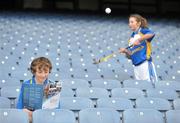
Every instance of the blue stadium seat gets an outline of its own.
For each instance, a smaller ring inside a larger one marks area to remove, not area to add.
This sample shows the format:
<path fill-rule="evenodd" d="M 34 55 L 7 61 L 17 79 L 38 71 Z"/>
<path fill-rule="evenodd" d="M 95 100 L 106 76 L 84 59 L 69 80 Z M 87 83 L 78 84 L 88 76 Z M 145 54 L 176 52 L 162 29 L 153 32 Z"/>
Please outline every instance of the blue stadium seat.
<path fill-rule="evenodd" d="M 4 77 L 6 76 L 2 77 L 4 76 L 0 77 L 0 89 L 4 87 L 13 86 L 20 86 L 21 85 L 20 80 L 20 79 L 13 78 L 9 77 Z"/>
<path fill-rule="evenodd" d="M 180 110 L 180 99 L 178 98 L 174 100 L 173 101 L 174 109 L 176 110 Z"/>
<path fill-rule="evenodd" d="M 0 97 L 0 103 L 1 101 L 0 105 L 0 109 L 5 108 L 11 108 L 10 104 L 10 100 L 8 98 L 4 97 Z"/>
<path fill-rule="evenodd" d="M 178 98 L 178 93 L 174 90 L 169 89 L 165 89 L 161 88 L 163 89 L 157 88 L 159 89 L 148 89 L 146 90 L 147 94 L 147 97 L 164 98 L 162 99 L 174 100 L 174 99 Z"/>
<path fill-rule="evenodd" d="M 112 109 L 96 108 L 90 108 L 88 109 L 84 109 L 79 112 L 79 123 L 120 123 L 120 117 L 118 112 Z"/>
<path fill-rule="evenodd" d="M 142 80 L 124 80 L 123 82 L 123 86 L 127 88 L 127 87 L 130 88 L 138 88 L 142 90 L 151 89 L 153 88 L 153 86 L 151 82 Z"/>
<path fill-rule="evenodd" d="M 23 81 L 31 78 L 32 78 L 32 76 L 31 72 L 27 70 L 23 70 L 22 68 L 17 68 L 16 71 L 11 72 L 11 76 L 12 78 L 11 83 L 14 82 L 16 82 L 18 85 L 18 81 L 19 83 L 21 79 Z M 14 80 L 14 81 L 13 82 L 13 80 Z"/>
<path fill-rule="evenodd" d="M 166 123 L 179 123 L 180 119 L 179 113 L 180 115 L 180 110 L 170 110 L 166 112 Z"/>
<path fill-rule="evenodd" d="M 89 81 L 93 80 L 94 79 L 102 79 L 101 75 L 97 72 L 95 71 L 93 72 L 89 72 L 85 73 L 84 77 L 85 76 L 84 80 L 85 79 Z"/>
<path fill-rule="evenodd" d="M 89 79 L 86 78 L 88 78 L 88 74 L 82 69 L 80 69 L 81 66 L 77 67 L 73 67 L 72 69 L 74 69 L 70 72 L 72 73 L 74 78 L 78 78 L 84 80 L 84 81 Z M 83 67 L 83 66 L 82 65 L 82 67 Z"/>
<path fill-rule="evenodd" d="M 97 108 L 113 108 L 114 110 L 123 111 L 124 110 L 133 108 L 133 104 L 130 100 L 123 98 L 99 98 L 97 101 Z"/>
<path fill-rule="evenodd" d="M 142 91 L 138 89 L 134 88 L 115 88 L 111 90 L 112 97 L 119 98 L 135 99 L 139 98 L 140 97 L 144 97 L 144 95 Z"/>
<path fill-rule="evenodd" d="M 145 122 L 152 123 L 164 123 L 163 116 L 159 111 L 152 109 L 128 109 L 124 111 L 123 114 L 123 119 L 124 123 L 147 123 Z"/>
<path fill-rule="evenodd" d="M 157 75 L 160 81 L 165 80 L 166 75 L 167 77 L 168 66 L 162 62 L 164 61 L 160 60 L 163 58 L 159 56 L 161 55 L 159 55 L 155 56 L 159 58 L 154 60 L 156 68 Z"/>
<path fill-rule="evenodd" d="M 69 88 L 76 89 L 82 87 L 80 88 L 85 87 L 89 87 L 88 81 L 81 79 L 62 79 L 64 80 L 60 80 L 60 81 L 62 85 L 62 87 L 68 87 Z"/>
<path fill-rule="evenodd" d="M 52 72 L 49 77 L 51 80 L 55 81 L 59 81 L 61 78 L 61 73 L 57 72 Z"/>
<path fill-rule="evenodd" d="M 24 111 L 17 109 L 0 109 L 0 121 L 3 123 L 11 123 L 17 121 L 15 122 L 22 123 L 29 123 L 29 121 L 27 113 L 24 112 Z"/>
<path fill-rule="evenodd" d="M 180 83 L 176 81 L 159 81 L 155 83 L 155 88 L 162 88 L 160 89 L 164 88 L 171 89 L 178 91 L 180 91 Z"/>
<path fill-rule="evenodd" d="M 20 90 L 20 86 L 6 86 L 8 87 L 3 87 L 1 90 L 1 96 L 6 97 L 10 99 L 11 106 L 12 108 L 15 107 L 15 98 L 16 100 L 19 96 Z"/>
<path fill-rule="evenodd" d="M 63 109 L 67 109 L 75 111 L 77 111 L 87 108 L 93 108 L 94 106 L 93 107 L 93 103 L 89 98 L 77 97 L 61 97 L 60 102 L 60 108 Z"/>
<path fill-rule="evenodd" d="M 133 74 L 129 73 L 128 71 L 129 69 L 123 68 L 123 71 L 120 71 L 114 70 L 115 75 L 115 79 L 120 80 L 118 81 L 123 82 L 125 80 L 133 78 Z M 130 70 L 130 71 L 131 71 L 132 70 Z"/>
<path fill-rule="evenodd" d="M 102 88 L 97 88 L 94 87 L 90 88 L 77 88 L 76 92 L 76 96 L 79 97 L 84 97 L 94 99 L 96 99 L 104 97 L 109 97 L 109 94 L 107 90 Z"/>
<path fill-rule="evenodd" d="M 90 60 L 86 60 L 88 61 L 83 61 L 86 63 L 90 63 L 88 65 L 86 67 L 85 71 L 87 71 L 89 81 L 91 81 L 95 79 L 102 79 L 99 71 L 101 70 L 95 66 L 93 66 L 91 65 L 93 64 L 88 62 L 90 62 Z"/>
<path fill-rule="evenodd" d="M 10 99 L 14 99 L 18 98 L 20 91 L 20 86 L 11 86 L 7 87 L 3 87 L 1 90 L 1 96 L 6 97 Z"/>
<path fill-rule="evenodd" d="M 140 108 L 153 109 L 164 111 L 170 110 L 171 109 L 171 105 L 170 104 L 167 100 L 160 98 L 149 98 L 151 97 L 143 98 L 145 97 L 136 99 L 136 108 Z"/>
<path fill-rule="evenodd" d="M 107 68 L 105 69 L 101 69 L 103 70 L 99 72 L 102 77 L 102 78 L 107 79 L 117 79 L 115 75 L 115 73 L 113 73 L 111 69 Z"/>
<path fill-rule="evenodd" d="M 121 87 L 121 85 L 119 81 L 117 80 L 103 79 L 95 79 L 97 80 L 92 80 L 91 83 L 92 87 L 96 87 L 108 89 L 109 90 L 114 88 Z"/>
<path fill-rule="evenodd" d="M 57 122 L 68 123 L 76 123 L 75 121 L 75 117 L 73 112 L 68 110 L 62 109 L 53 109 L 49 110 L 43 109 L 45 110 L 37 110 L 33 112 L 33 123 L 53 123 L 51 122 L 56 123 L 56 122 L 59 123 Z"/>
<path fill-rule="evenodd" d="M 60 94 L 61 97 L 74 97 L 75 94 L 74 93 L 72 89 L 71 88 L 63 87 L 62 88 Z"/>

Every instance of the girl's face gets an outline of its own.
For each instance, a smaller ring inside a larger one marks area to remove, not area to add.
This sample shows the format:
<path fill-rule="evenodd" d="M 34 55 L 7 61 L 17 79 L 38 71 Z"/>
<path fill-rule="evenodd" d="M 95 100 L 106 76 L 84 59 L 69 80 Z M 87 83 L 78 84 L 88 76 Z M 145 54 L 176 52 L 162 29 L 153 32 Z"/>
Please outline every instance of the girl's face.
<path fill-rule="evenodd" d="M 135 17 L 130 17 L 129 20 L 129 26 L 132 31 L 136 31 L 138 28 L 139 30 L 139 28 L 141 24 L 139 21 L 138 23 Z"/>
<path fill-rule="evenodd" d="M 43 84 L 43 83 L 48 77 L 49 73 L 49 69 L 43 70 L 45 69 L 37 69 L 35 75 L 36 82 L 39 84 Z"/>

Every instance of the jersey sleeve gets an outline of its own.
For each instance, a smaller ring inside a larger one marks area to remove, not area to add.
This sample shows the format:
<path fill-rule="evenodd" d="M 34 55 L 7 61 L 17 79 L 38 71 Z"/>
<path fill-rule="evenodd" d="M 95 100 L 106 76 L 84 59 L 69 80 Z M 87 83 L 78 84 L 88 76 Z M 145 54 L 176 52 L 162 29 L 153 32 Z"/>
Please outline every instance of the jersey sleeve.
<path fill-rule="evenodd" d="M 153 31 L 148 28 L 142 28 L 141 31 L 141 33 L 145 35 L 146 34 L 153 34 L 153 36 L 152 37 L 148 39 L 148 41 L 152 41 L 153 37 L 154 39 L 155 33 Z"/>

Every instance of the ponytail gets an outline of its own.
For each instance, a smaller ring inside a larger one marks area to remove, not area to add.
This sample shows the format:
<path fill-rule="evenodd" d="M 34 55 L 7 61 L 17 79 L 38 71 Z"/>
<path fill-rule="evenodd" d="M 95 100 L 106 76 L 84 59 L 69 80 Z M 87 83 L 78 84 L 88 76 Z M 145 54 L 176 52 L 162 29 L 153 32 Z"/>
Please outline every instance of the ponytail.
<path fill-rule="evenodd" d="M 148 28 L 148 24 L 147 19 L 146 19 L 142 17 L 141 20 L 141 27 Z"/>

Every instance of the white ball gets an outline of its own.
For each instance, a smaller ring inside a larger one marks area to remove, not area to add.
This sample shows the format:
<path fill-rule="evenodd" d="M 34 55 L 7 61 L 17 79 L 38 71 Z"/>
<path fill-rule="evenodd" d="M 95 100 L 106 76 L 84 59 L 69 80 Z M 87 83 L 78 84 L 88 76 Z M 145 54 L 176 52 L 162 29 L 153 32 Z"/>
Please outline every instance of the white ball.
<path fill-rule="evenodd" d="M 109 14 L 111 13 L 111 9 L 110 8 L 106 8 L 105 11 L 108 15 Z"/>

